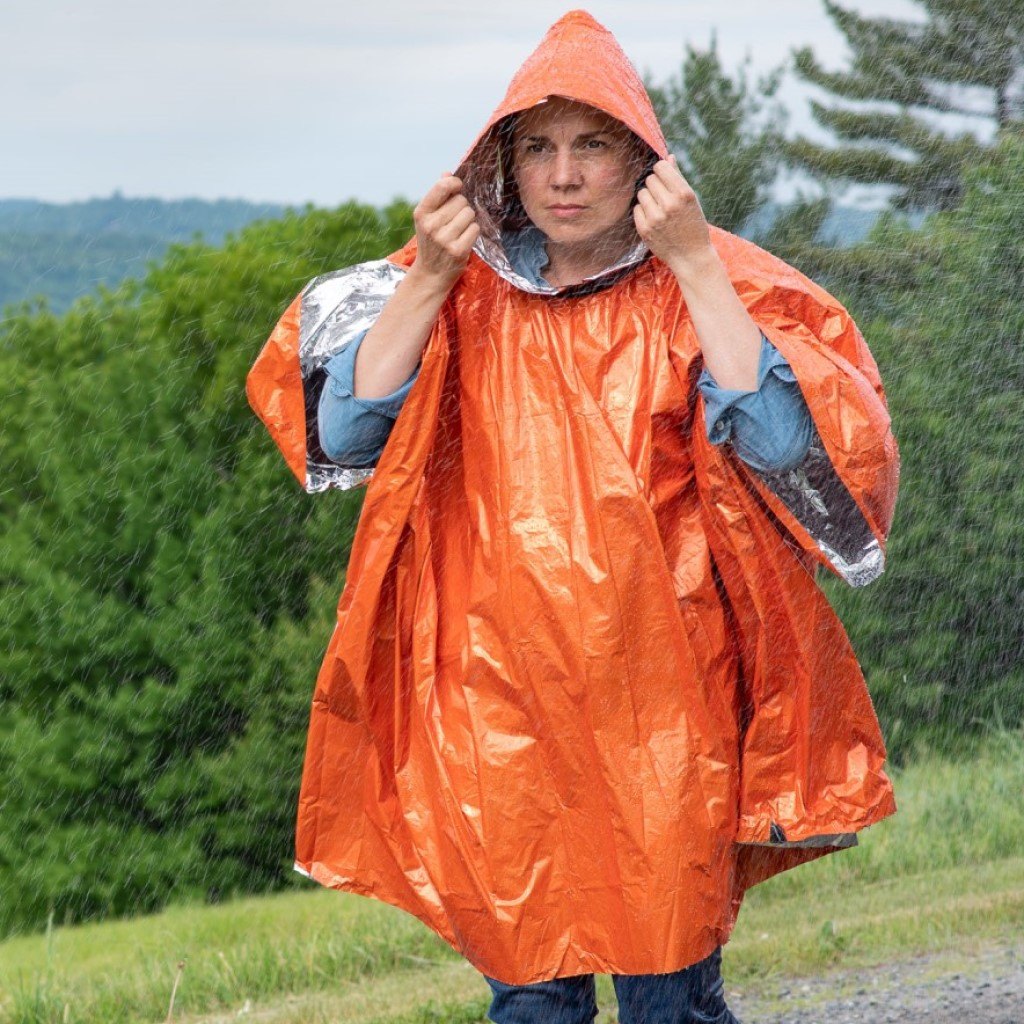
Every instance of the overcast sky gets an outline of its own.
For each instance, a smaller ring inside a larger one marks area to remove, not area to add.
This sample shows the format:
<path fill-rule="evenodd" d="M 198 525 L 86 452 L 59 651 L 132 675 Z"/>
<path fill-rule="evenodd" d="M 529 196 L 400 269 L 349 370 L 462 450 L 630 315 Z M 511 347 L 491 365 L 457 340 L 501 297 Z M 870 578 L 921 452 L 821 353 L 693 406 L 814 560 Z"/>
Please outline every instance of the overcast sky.
<path fill-rule="evenodd" d="M 36 4 L 4 3 L 0 15 L 0 132 L 5 154 L 0 163 L 0 197 L 34 197 L 58 202 L 106 195 L 227 198 L 334 206 L 350 198 L 383 204 L 399 194 L 415 201 L 444 171 L 451 170 L 501 99 L 512 76 L 552 23 L 575 5 L 565 0 L 521 0 L 516 4 L 478 0 L 353 2 L 349 0 L 246 0 L 38 0 Z M 786 60 L 792 48 L 809 43 L 827 68 L 844 69 L 848 56 L 843 39 L 824 13 L 822 0 L 597 0 L 581 5 L 613 32 L 638 70 L 662 80 L 679 71 L 686 41 L 705 47 L 715 27 L 725 68 L 733 73 L 748 52 L 756 75 Z M 788 131 L 825 139 L 812 122 L 805 102 L 810 93 L 789 74 L 781 97 L 791 111 Z M 859 12 L 921 19 L 921 8 L 909 0 L 847 0 Z"/>

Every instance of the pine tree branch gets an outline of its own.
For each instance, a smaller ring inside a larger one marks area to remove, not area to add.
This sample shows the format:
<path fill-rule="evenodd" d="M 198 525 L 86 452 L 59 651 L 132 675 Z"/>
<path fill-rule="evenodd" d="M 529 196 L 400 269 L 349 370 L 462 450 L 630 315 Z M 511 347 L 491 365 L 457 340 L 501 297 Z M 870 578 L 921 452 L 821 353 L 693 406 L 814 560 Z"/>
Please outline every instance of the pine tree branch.
<path fill-rule="evenodd" d="M 890 70 L 880 63 L 866 72 L 860 69 L 851 73 L 826 71 L 819 65 L 810 48 L 805 48 L 793 52 L 794 68 L 798 75 L 808 82 L 834 94 L 854 100 L 863 101 L 895 102 L 901 105 L 930 107 L 934 105 L 934 95 L 918 80 L 910 78 L 896 69 Z"/>
<path fill-rule="evenodd" d="M 827 108 L 812 99 L 811 106 L 815 120 L 841 138 L 852 142 L 875 141 L 902 146 L 912 152 L 930 144 L 933 140 L 943 138 L 942 133 L 928 126 L 924 121 L 905 112 L 895 114 L 875 111 L 861 112 L 837 108 Z"/>

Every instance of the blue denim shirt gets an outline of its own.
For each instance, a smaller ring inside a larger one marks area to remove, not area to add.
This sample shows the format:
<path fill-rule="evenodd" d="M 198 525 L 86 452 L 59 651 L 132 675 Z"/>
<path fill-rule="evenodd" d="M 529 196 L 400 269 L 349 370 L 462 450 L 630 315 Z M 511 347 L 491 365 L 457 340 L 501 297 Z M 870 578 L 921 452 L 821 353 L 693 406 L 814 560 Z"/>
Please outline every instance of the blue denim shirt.
<path fill-rule="evenodd" d="M 710 442 L 717 445 L 730 441 L 738 456 L 757 470 L 777 470 L 795 467 L 805 456 L 814 435 L 813 422 L 793 372 L 787 362 L 762 332 L 756 391 L 720 388 L 705 367 L 697 380 L 705 404 L 706 432 Z M 327 457 L 347 467 L 375 466 L 405 399 L 419 374 L 419 364 L 401 386 L 389 395 L 369 399 L 352 395 L 356 354 L 368 328 L 325 364 L 327 376 L 319 404 L 318 419 L 319 441 Z M 516 271 L 535 284 L 545 284 L 540 270 L 546 263 L 545 236 L 532 224 L 522 231 L 505 238 L 506 251 Z"/>

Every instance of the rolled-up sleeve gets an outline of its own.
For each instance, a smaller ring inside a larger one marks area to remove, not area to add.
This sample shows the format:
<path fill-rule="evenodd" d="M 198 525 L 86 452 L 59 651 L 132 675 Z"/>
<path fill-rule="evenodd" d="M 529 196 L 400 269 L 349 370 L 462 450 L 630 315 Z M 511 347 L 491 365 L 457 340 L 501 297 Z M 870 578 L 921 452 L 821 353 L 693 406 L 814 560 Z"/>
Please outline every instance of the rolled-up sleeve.
<path fill-rule="evenodd" d="M 813 421 L 794 374 L 787 361 L 762 332 L 758 372 L 758 388 L 752 391 L 720 388 L 705 367 L 697 381 L 704 400 L 707 436 L 710 442 L 717 445 L 730 441 L 737 454 L 749 465 L 758 470 L 773 471 L 793 468 L 803 460 L 814 438 Z"/>
<path fill-rule="evenodd" d="M 404 384 L 391 394 L 374 398 L 358 397 L 353 394 L 355 358 L 369 327 L 353 339 L 347 346 L 324 365 L 327 376 L 318 405 L 318 436 L 323 453 L 334 462 L 347 467 L 365 467 L 375 465 L 383 450 L 401 408 L 419 373 L 419 364 Z"/>

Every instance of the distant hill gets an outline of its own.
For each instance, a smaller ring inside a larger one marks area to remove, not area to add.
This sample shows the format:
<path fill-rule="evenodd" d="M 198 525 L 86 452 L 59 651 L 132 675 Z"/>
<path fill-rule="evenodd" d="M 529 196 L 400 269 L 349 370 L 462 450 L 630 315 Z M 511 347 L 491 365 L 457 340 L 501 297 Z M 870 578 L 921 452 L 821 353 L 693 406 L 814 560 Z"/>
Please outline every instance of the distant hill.
<path fill-rule="evenodd" d="M 100 283 L 112 286 L 127 277 L 144 275 L 146 260 L 159 260 L 171 242 L 190 241 L 198 234 L 209 244 L 219 245 L 227 233 L 238 230 L 256 220 L 280 217 L 288 207 L 278 204 L 261 204 L 238 200 L 127 198 L 117 191 L 109 197 L 62 204 L 26 199 L 0 199 L 0 305 L 44 295 L 55 312 L 64 312 L 77 296 L 90 292 Z"/>
<path fill-rule="evenodd" d="M 148 260 L 159 260 L 171 242 L 189 241 L 198 235 L 209 244 L 219 245 L 226 235 L 254 221 L 281 217 L 289 207 L 277 204 L 261 204 L 240 200 L 126 198 L 118 191 L 107 197 L 63 204 L 27 199 L 0 199 L 0 305 L 44 295 L 54 313 L 64 312 L 78 296 L 92 291 L 101 283 L 112 287 L 127 277 L 144 275 Z M 825 221 L 821 237 L 841 246 L 852 244 L 866 235 L 878 212 L 841 206 Z M 740 233 L 746 236 L 769 225 L 781 208 L 778 204 L 766 204 Z"/>

